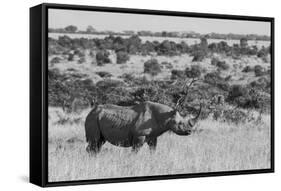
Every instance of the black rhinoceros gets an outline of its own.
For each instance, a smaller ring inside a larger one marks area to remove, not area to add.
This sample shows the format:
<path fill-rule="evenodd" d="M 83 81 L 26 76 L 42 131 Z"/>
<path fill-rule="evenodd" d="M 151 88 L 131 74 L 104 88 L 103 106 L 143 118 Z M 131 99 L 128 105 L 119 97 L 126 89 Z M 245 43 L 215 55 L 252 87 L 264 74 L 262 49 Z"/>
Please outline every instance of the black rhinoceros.
<path fill-rule="evenodd" d="M 127 107 L 105 104 L 107 105 L 98 105 L 93 108 L 86 118 L 85 126 L 86 140 L 88 142 L 87 151 L 95 153 L 99 152 L 102 145 L 107 141 L 113 145 L 125 147 L 132 147 L 133 151 L 137 151 L 146 142 L 151 150 L 155 150 L 157 143 L 157 137 L 170 130 L 178 135 L 189 135 L 192 131 L 201 111 L 201 104 L 200 109 L 196 117 L 192 118 L 184 117 L 175 109 L 163 104 L 146 101 L 134 106 Z"/>

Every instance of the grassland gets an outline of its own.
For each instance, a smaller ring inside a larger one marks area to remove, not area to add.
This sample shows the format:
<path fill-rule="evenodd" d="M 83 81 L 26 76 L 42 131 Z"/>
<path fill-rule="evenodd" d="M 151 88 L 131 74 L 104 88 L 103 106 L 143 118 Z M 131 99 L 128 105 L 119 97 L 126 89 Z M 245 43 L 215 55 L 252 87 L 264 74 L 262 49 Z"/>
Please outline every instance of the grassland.
<path fill-rule="evenodd" d="M 49 84 L 49 99 L 53 105 L 49 104 L 48 151 L 48 176 L 50 182 L 59 181 L 80 180 L 125 177 L 162 175 L 241 170 L 270 168 L 270 139 L 270 98 L 271 86 L 270 75 L 271 69 L 269 48 L 264 48 L 265 56 L 258 50 L 253 53 L 243 53 L 244 49 L 240 46 L 222 47 L 215 51 L 210 46 L 192 45 L 185 52 L 183 44 L 178 44 L 180 54 L 162 54 L 161 48 L 170 53 L 175 52 L 170 46 L 152 45 L 156 50 L 144 55 L 146 49 L 141 49 L 135 41 L 121 40 L 139 48 L 137 53 L 133 53 L 121 43 L 116 45 L 109 40 L 106 42 L 75 39 L 66 39 L 57 41 L 53 39 L 48 41 L 53 43 L 49 50 L 49 66 Z M 89 155 L 86 151 L 84 120 L 90 109 L 86 103 L 78 112 L 74 112 L 72 106 L 76 99 L 82 103 L 86 96 L 96 99 L 97 104 L 106 103 L 118 104 L 124 101 L 128 103 L 134 98 L 133 93 L 144 88 L 148 96 L 143 98 L 174 107 L 172 93 L 179 95 L 183 89 L 180 83 L 171 83 L 173 70 L 181 71 L 186 74 L 174 81 L 187 80 L 186 69 L 198 65 L 200 71 L 199 82 L 193 89 L 199 91 L 189 92 L 188 106 L 198 105 L 199 95 L 204 104 L 203 108 L 206 114 L 197 124 L 197 131 L 189 136 L 178 136 L 168 132 L 159 137 L 156 151 L 152 154 L 145 144 L 138 153 L 131 152 L 131 148 L 123 148 L 114 146 L 106 142 L 98 156 Z M 222 95 L 228 98 L 238 92 L 234 100 L 228 100 L 216 110 L 207 109 L 215 96 Z M 144 72 L 144 66 L 146 62 L 155 58 L 162 70 L 155 76 Z M 98 64 L 97 53 L 103 51 L 104 45 L 112 47 L 107 50 L 109 54 L 110 63 Z M 117 54 L 121 46 L 130 57 L 123 64 L 117 64 Z M 193 54 L 197 48 L 199 53 L 206 50 L 203 60 L 196 61 Z M 216 59 L 223 61 L 228 68 L 223 69 L 212 63 Z M 215 112 L 235 111 L 225 116 L 214 118 Z M 106 78 L 101 76 L 102 72 L 109 74 Z M 124 74 L 132 75 L 132 79 L 126 78 Z M 236 92 L 231 92 L 237 84 L 240 89 L 236 87 Z M 65 102 L 69 103 L 63 112 Z M 96 46 L 91 46 L 87 43 L 94 43 Z M 237 48 L 242 53 L 237 55 Z M 224 45 L 218 42 L 217 47 Z M 253 50 L 248 46 L 246 50 Z M 113 82 L 118 85 L 109 85 Z M 165 91 L 159 90 L 166 87 Z M 208 75 L 213 77 L 207 79 Z M 245 71 L 248 67 L 249 71 Z"/>
<path fill-rule="evenodd" d="M 151 154 L 146 144 L 137 154 L 131 152 L 131 148 L 125 148 L 117 147 L 107 143 L 103 146 L 100 154 L 96 156 L 89 155 L 85 150 L 86 145 L 84 133 L 84 119 L 89 110 L 85 110 L 78 114 L 69 114 L 65 113 L 59 108 L 49 108 L 49 141 L 48 145 L 49 169 L 49 181 L 61 181 L 124 177 L 139 176 L 166 175 L 173 174 L 208 172 L 241 170 L 270 168 L 270 115 L 263 115 L 260 121 L 255 120 L 250 123 L 236 125 L 219 122 L 209 118 L 199 122 L 197 126 L 198 132 L 188 136 L 178 136 L 171 133 L 167 133 L 159 137 L 157 150 Z"/>

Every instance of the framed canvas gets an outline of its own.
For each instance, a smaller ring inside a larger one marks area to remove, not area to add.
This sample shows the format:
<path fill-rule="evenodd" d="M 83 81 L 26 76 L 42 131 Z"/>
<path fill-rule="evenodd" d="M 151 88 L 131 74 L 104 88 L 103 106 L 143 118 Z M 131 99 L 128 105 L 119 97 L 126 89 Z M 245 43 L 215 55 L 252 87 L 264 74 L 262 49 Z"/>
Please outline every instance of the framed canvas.
<path fill-rule="evenodd" d="M 30 182 L 40 186 L 53 186 L 167 179 L 274 172 L 274 18 L 264 17 L 180 12 L 71 5 L 49 4 L 41 4 L 30 9 Z"/>

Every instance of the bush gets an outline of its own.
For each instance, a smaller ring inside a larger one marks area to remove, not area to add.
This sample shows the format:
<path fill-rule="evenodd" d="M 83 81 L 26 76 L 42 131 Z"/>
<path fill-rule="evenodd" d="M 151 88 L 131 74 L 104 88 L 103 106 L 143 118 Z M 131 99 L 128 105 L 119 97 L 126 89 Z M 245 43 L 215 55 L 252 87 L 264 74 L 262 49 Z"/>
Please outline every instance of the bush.
<path fill-rule="evenodd" d="M 231 51 L 231 47 L 229 46 L 228 46 L 227 42 L 223 41 L 222 41 L 218 43 L 217 46 L 217 52 L 220 53 L 226 53 L 226 54 L 230 52 Z"/>
<path fill-rule="evenodd" d="M 61 62 L 62 59 L 59 57 L 55 57 L 49 62 L 52 64 L 56 64 L 60 62 Z"/>
<path fill-rule="evenodd" d="M 220 69 L 224 70 L 228 70 L 229 69 L 229 65 L 228 64 L 227 65 L 225 61 L 221 61 L 217 58 L 212 58 L 211 63 L 212 65 L 216 66 Z"/>
<path fill-rule="evenodd" d="M 229 65 L 225 63 L 227 62 L 224 61 L 220 61 L 217 63 L 217 67 L 220 69 L 224 70 L 228 70 L 229 69 Z"/>
<path fill-rule="evenodd" d="M 209 84 L 215 85 L 220 82 L 224 81 L 224 77 L 223 79 L 218 72 L 209 72 L 211 73 L 207 73 L 204 77 L 204 81 Z"/>
<path fill-rule="evenodd" d="M 229 85 L 227 81 L 226 82 L 225 78 L 221 77 L 219 72 L 210 72 L 212 73 L 207 73 L 204 77 L 204 82 L 212 85 L 219 88 L 220 89 L 224 91 L 229 91 L 230 86 Z"/>
<path fill-rule="evenodd" d="M 247 67 L 243 67 L 245 68 L 241 71 L 246 73 L 251 72 L 255 70 L 249 66 L 245 66 Z"/>
<path fill-rule="evenodd" d="M 261 77 L 256 80 L 251 82 L 250 85 L 251 87 L 260 89 L 269 93 L 270 93 L 271 83 L 270 79 L 269 79 L 265 77 Z"/>
<path fill-rule="evenodd" d="M 121 75 L 120 78 L 123 78 L 125 82 L 131 82 L 135 79 L 134 78 L 133 74 L 125 73 Z"/>
<path fill-rule="evenodd" d="M 165 40 L 159 44 L 156 48 L 156 50 L 159 55 L 164 55 L 173 56 L 177 55 L 177 52 L 176 43 L 172 41 Z"/>
<path fill-rule="evenodd" d="M 229 75 L 225 77 L 224 80 L 227 81 L 231 80 L 232 76 L 233 75 Z"/>
<path fill-rule="evenodd" d="M 78 63 L 81 64 L 86 62 L 86 61 L 85 57 L 81 57 L 80 59 L 79 57 Z"/>
<path fill-rule="evenodd" d="M 81 98 L 74 98 L 74 99 L 71 104 L 71 111 L 74 113 L 79 113 L 84 109 L 90 106 L 90 105 L 89 101 Z"/>
<path fill-rule="evenodd" d="M 164 65 L 166 69 L 172 69 L 173 67 L 173 65 L 169 62 L 164 61 L 164 62 L 161 63 L 161 65 Z"/>
<path fill-rule="evenodd" d="M 182 70 L 177 70 L 175 69 L 171 71 L 171 80 L 181 79 L 185 79 L 186 77 L 185 72 Z"/>
<path fill-rule="evenodd" d="M 117 64 L 121 64 L 125 63 L 129 60 L 129 56 L 127 52 L 122 51 L 118 51 L 116 54 L 117 58 Z"/>
<path fill-rule="evenodd" d="M 194 54 L 193 52 L 191 56 L 193 56 L 192 62 L 200 62 L 204 60 L 207 56 L 207 53 L 205 51 L 201 50 L 198 50 L 194 52 Z"/>
<path fill-rule="evenodd" d="M 68 61 L 73 61 L 74 59 L 74 54 L 69 53 L 68 56 Z"/>
<path fill-rule="evenodd" d="M 56 69 L 51 69 L 53 70 L 48 70 L 48 99 L 49 105 L 57 107 L 58 106 L 62 107 L 66 105 L 70 108 L 71 108 L 71 104 L 74 98 L 80 98 L 84 99 L 88 98 L 92 98 L 96 91 L 96 90 L 91 79 L 85 79 L 84 81 L 85 76 L 83 75 L 77 75 L 76 73 L 72 74 L 62 74 Z"/>
<path fill-rule="evenodd" d="M 131 54 L 137 54 L 135 53 L 139 52 L 142 42 L 141 44 L 141 38 L 140 40 L 139 36 L 135 35 L 132 35 L 129 39 L 128 37 L 126 44 L 127 42 L 127 52 Z"/>
<path fill-rule="evenodd" d="M 228 122 L 229 123 L 233 123 L 237 125 L 243 123 L 245 123 L 248 117 L 247 113 L 241 110 L 237 109 L 233 109 L 229 110 L 224 110 L 222 117 L 224 121 Z"/>
<path fill-rule="evenodd" d="M 240 41 L 240 47 L 242 48 L 246 48 L 248 45 L 248 39 L 246 38 L 241 38 Z"/>
<path fill-rule="evenodd" d="M 79 57 L 85 57 L 85 53 L 82 51 L 78 49 L 74 50 L 74 53 L 73 54 L 78 56 Z"/>
<path fill-rule="evenodd" d="M 124 83 L 122 81 L 116 80 L 107 79 L 100 81 L 96 83 L 96 86 L 105 92 L 112 88 L 124 86 Z"/>
<path fill-rule="evenodd" d="M 213 59 L 212 57 L 211 64 L 211 65 L 216 66 L 217 66 L 217 64 L 219 61 L 219 59 L 214 57 Z"/>
<path fill-rule="evenodd" d="M 217 87 L 221 89 L 221 90 L 228 91 L 229 91 L 230 85 L 226 82 L 219 82 L 218 84 L 217 82 Z"/>
<path fill-rule="evenodd" d="M 259 76 L 260 76 L 264 75 L 264 70 L 262 66 L 258 65 L 257 64 L 254 68 L 255 75 L 258 77 Z"/>
<path fill-rule="evenodd" d="M 267 50 L 265 47 L 261 47 L 263 48 L 259 50 L 257 54 L 257 57 L 261 58 L 267 56 L 269 53 L 269 47 Z"/>
<path fill-rule="evenodd" d="M 199 78 L 201 75 L 201 71 L 199 66 L 197 65 L 192 65 L 190 69 L 188 66 L 185 70 L 185 75 L 189 78 Z"/>
<path fill-rule="evenodd" d="M 246 88 L 244 86 L 240 85 L 232 85 L 229 92 L 227 100 L 231 102 L 235 100 L 237 98 L 241 96 L 244 96 L 247 92 L 246 93 Z"/>
<path fill-rule="evenodd" d="M 233 85 L 230 89 L 228 96 L 226 101 L 232 104 L 234 104 L 240 107 L 245 108 L 252 108 L 265 110 L 269 110 L 270 108 L 271 99 L 270 96 L 270 92 L 266 92 L 256 87 L 247 86 L 237 85 Z"/>
<path fill-rule="evenodd" d="M 96 72 L 96 75 L 97 73 L 100 77 L 104 78 L 107 78 L 112 77 L 112 74 L 108 72 L 104 71 L 99 71 L 101 72 Z"/>
<path fill-rule="evenodd" d="M 99 66 L 101 66 L 105 64 L 111 63 L 111 59 L 110 61 L 109 56 L 110 55 L 108 51 L 102 50 L 103 51 L 98 51 L 96 55 L 96 59 L 98 67 Z"/>
<path fill-rule="evenodd" d="M 158 75 L 161 71 L 161 66 L 158 62 L 157 59 L 151 59 L 147 61 L 144 64 L 144 73 L 148 73 L 153 76 L 154 76 Z"/>
<path fill-rule="evenodd" d="M 100 81 L 96 84 L 97 90 L 97 97 L 98 103 L 104 104 L 106 103 L 111 104 L 115 104 L 119 105 L 120 102 L 125 103 L 123 102 L 129 98 L 129 92 L 125 87 L 125 86 L 124 82 L 118 80 L 106 79 L 102 81 Z"/>

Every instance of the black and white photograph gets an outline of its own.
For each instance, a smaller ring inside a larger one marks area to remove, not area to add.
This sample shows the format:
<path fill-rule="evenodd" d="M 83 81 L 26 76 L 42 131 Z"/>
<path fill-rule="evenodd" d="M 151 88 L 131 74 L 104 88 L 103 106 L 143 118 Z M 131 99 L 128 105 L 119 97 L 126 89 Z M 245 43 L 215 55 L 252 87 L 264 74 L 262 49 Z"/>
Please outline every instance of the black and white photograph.
<path fill-rule="evenodd" d="M 47 172 L 48 182 L 55 182 L 177 175 L 271 169 L 272 165 L 272 53 L 271 22 L 259 20 L 213 18 L 193 16 L 180 16 L 85 10 L 77 10 L 54 8 L 49 8 L 47 28 L 48 32 L 47 49 L 48 62 L 47 87 L 48 112 L 47 159 L 48 167 Z"/>

